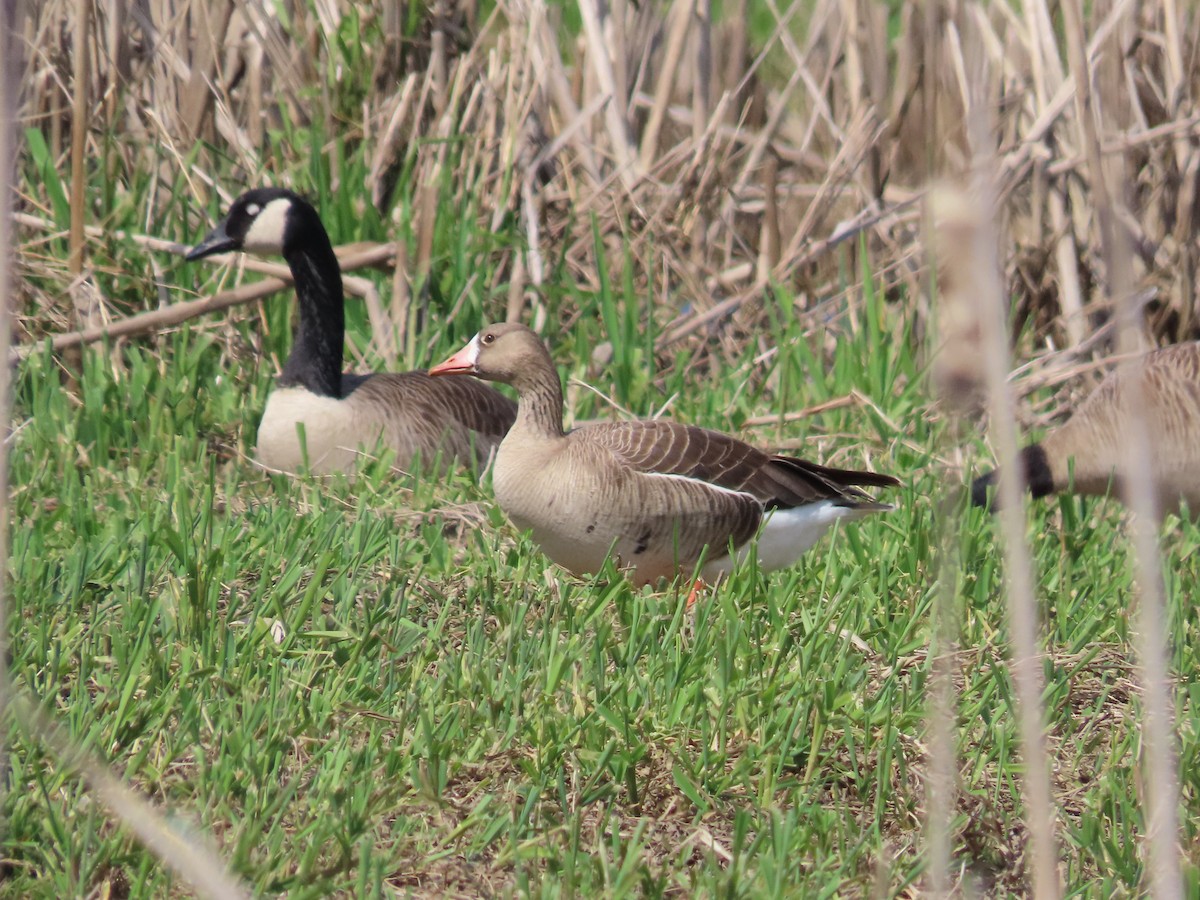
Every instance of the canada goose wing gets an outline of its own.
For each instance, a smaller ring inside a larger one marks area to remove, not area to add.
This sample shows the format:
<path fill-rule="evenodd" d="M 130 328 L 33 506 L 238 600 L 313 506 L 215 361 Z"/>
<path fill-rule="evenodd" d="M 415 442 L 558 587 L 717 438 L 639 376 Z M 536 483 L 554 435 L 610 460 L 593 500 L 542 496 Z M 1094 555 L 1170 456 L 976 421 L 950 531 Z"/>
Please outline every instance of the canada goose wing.
<path fill-rule="evenodd" d="M 428 422 L 431 427 L 455 422 L 472 431 L 495 440 L 503 438 L 515 420 L 516 403 L 487 385 L 473 379 L 435 379 L 422 372 L 414 371 L 405 373 L 378 373 L 366 375 L 345 375 L 343 379 L 344 399 L 354 402 L 370 403 L 394 410 L 404 410 L 406 417 L 415 423 Z"/>

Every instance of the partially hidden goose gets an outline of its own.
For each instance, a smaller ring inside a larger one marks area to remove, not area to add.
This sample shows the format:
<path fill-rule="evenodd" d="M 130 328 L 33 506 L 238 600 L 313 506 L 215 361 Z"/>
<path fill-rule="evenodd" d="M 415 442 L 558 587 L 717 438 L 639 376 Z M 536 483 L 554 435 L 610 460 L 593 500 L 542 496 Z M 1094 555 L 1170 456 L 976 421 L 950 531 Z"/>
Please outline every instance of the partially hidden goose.
<path fill-rule="evenodd" d="M 758 562 L 765 571 L 792 565 L 834 523 L 893 508 L 858 490 L 857 485 L 884 487 L 900 483 L 888 475 L 828 468 L 790 457 L 769 455 L 729 435 L 665 421 L 636 421 L 590 424 L 565 434 L 562 424 L 563 398 L 560 380 L 547 349 L 530 329 L 513 323 L 487 326 L 464 348 L 429 373 L 436 376 L 463 373 L 511 385 L 518 393 L 518 419 L 500 446 L 492 472 L 497 503 L 519 529 L 528 530 L 550 559 L 576 574 L 596 573 L 610 556 L 639 586 L 680 574 L 690 576 L 708 548 L 700 579 L 712 583 L 757 545 Z"/>
<path fill-rule="evenodd" d="M 516 404 L 488 386 L 464 380 L 434 380 L 424 372 L 359 374 L 343 373 L 344 299 L 340 268 L 327 233 L 313 205 L 286 189 L 262 188 L 246 192 L 233 203 L 228 214 L 203 241 L 186 254 L 188 261 L 232 250 L 283 255 L 294 278 L 299 314 L 290 355 L 270 394 L 258 430 L 256 456 L 263 466 L 288 472 L 300 471 L 306 457 L 309 470 L 316 473 L 353 472 L 360 450 L 371 452 L 381 445 L 395 452 L 394 465 L 407 470 L 418 456 L 428 467 L 435 459 L 484 462 L 515 420 Z M 300 425 L 306 442 L 301 446 Z"/>
<path fill-rule="evenodd" d="M 1124 454 L 1122 441 L 1134 426 L 1146 429 L 1159 513 L 1177 512 L 1184 499 L 1193 514 L 1200 512 L 1200 343 L 1185 343 L 1149 352 L 1134 363 L 1113 371 L 1064 423 L 1041 440 L 1024 448 L 1018 457 L 1028 488 L 1035 499 L 1068 489 L 1083 495 L 1108 495 L 1113 488 L 1118 494 L 1123 490 L 1118 472 Z M 999 474 L 994 470 L 977 478 L 972 485 L 972 502 L 978 506 L 995 506 L 990 490 Z M 1133 378 L 1140 381 L 1140 416 L 1134 416 Z"/>

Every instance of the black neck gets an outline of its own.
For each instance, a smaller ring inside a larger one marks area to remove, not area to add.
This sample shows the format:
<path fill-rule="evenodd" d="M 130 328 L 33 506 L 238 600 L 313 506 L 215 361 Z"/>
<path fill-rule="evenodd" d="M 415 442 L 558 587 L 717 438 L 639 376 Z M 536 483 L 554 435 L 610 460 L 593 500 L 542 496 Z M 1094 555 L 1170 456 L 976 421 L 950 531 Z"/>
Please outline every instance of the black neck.
<path fill-rule="evenodd" d="M 339 265 L 325 230 L 318 222 L 307 224 L 303 239 L 292 241 L 283 253 L 294 279 L 299 309 L 299 319 L 293 338 L 293 346 L 278 382 L 282 386 L 298 385 L 318 395 L 341 398 L 344 330 L 344 297 Z"/>

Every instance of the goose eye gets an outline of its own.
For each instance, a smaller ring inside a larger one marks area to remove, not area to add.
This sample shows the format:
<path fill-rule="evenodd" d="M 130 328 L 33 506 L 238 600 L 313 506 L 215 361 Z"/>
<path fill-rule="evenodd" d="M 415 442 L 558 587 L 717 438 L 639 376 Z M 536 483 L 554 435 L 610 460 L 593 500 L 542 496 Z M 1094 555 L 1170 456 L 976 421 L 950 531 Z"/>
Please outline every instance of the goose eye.
<path fill-rule="evenodd" d="M 490 332 L 484 334 L 481 339 L 481 344 L 488 345 L 493 343 L 495 339 L 495 334 Z"/>

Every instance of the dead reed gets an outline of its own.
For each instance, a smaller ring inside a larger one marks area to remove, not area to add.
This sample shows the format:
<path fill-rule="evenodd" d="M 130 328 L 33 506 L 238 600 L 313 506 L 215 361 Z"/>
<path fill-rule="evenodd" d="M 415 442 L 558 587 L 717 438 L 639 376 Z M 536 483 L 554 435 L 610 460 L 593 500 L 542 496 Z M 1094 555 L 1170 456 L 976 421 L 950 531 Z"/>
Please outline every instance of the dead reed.
<path fill-rule="evenodd" d="M 713 24 L 691 5 L 584 4 L 584 29 L 564 59 L 557 13 L 538 1 L 507 0 L 482 22 L 468 6 L 428 18 L 416 39 L 392 30 L 382 46 L 360 48 L 374 75 L 356 121 L 330 129 L 369 146 L 371 165 L 364 189 L 385 210 L 405 166 L 421 197 L 414 212 L 416 256 L 403 267 L 410 284 L 428 270 L 436 210 L 429 203 L 448 161 L 448 137 L 468 138 L 455 160 L 455 190 L 474 199 L 482 223 L 495 230 L 509 216 L 520 216 L 528 244 L 495 274 L 509 292 L 511 316 L 535 305 L 548 259 L 561 257 L 582 286 L 595 287 L 598 247 L 620 266 L 628 239 L 638 282 L 654 297 L 664 346 L 715 328 L 733 340 L 753 332 L 760 294 L 772 284 L 785 285 L 807 306 L 840 290 L 839 265 L 865 248 L 889 291 L 921 322 L 928 314 L 919 282 L 925 261 L 916 205 L 931 175 L 965 171 L 972 90 L 993 111 L 1001 262 L 1017 326 L 1026 324 L 1037 347 L 1095 352 L 1087 338 L 1112 317 L 1100 208 L 1088 167 L 1088 125 L 1073 100 L 1075 77 L 1050 4 L 936 4 L 928 24 L 907 8 L 891 35 L 885 7 L 861 1 L 753 7 Z M 164 169 L 154 187 L 163 192 L 185 160 L 190 191 L 229 191 L 228 163 L 245 183 L 279 170 L 263 128 L 283 115 L 298 123 L 334 114 L 312 91 L 335 60 L 329 42 L 344 13 L 337 4 L 290 4 L 288 25 L 257 6 L 186 0 L 91 5 L 91 28 L 77 23 L 77 3 L 51 0 L 29 6 L 23 118 L 43 130 L 54 160 L 103 159 L 116 170 Z M 1200 52 L 1200 13 L 1177 4 L 1094 4 L 1083 28 L 1098 152 L 1131 175 L 1129 205 L 1114 223 L 1131 248 L 1131 284 L 1146 294 L 1147 337 L 1166 340 L 1195 336 L 1196 211 L 1199 68 L 1185 63 Z M 746 20 L 754 10 L 775 22 L 763 47 L 751 47 Z M 51 331 L 67 317 L 82 327 L 97 311 L 78 303 L 42 324 Z M 404 337 L 406 306 L 397 299 L 379 326 Z M 22 206 L 41 209 L 46 200 L 31 186 Z M 969 74 L 985 62 L 984 83 L 970 88 Z M 383 29 L 400 27 L 380 10 L 370 9 Z M 966 29 L 978 35 L 970 59 L 963 50 Z M 99 144 L 110 133 L 133 138 L 114 147 Z M 104 211 L 73 203 L 90 220 Z M 82 223 L 72 222 L 73 244 L 82 241 Z M 939 139 L 926 141 L 927 119 Z M 87 53 L 73 52 L 81 34 Z"/>

